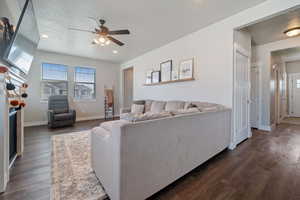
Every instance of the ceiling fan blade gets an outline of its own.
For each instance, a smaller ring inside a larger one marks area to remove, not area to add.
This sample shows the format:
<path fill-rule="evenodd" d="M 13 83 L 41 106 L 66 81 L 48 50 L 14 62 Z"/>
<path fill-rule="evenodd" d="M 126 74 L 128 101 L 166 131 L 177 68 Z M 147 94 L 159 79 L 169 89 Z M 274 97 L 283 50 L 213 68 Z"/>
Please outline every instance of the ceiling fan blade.
<path fill-rule="evenodd" d="M 108 39 L 113 42 L 120 46 L 123 46 L 125 44 L 120 41 L 110 36 L 107 36 Z"/>
<path fill-rule="evenodd" d="M 130 31 L 128 30 L 117 30 L 113 31 L 109 31 L 108 34 L 113 35 L 129 34 L 130 34 Z"/>
<path fill-rule="evenodd" d="M 95 31 L 85 30 L 74 28 L 69 28 L 69 30 L 77 31 L 86 32 L 92 33 L 95 34 L 96 32 Z"/>

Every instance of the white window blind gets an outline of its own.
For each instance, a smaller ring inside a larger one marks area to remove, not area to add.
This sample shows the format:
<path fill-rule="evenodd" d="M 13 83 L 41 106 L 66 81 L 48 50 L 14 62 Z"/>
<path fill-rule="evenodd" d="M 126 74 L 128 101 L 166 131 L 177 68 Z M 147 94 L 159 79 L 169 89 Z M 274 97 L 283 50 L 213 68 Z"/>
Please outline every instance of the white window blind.
<path fill-rule="evenodd" d="M 68 67 L 64 65 L 57 64 L 43 63 L 42 66 L 42 72 L 41 93 L 41 99 L 44 100 L 48 100 L 49 97 L 53 95 L 68 95 Z"/>
<path fill-rule="evenodd" d="M 96 97 L 95 89 L 96 85 L 96 81 L 95 78 L 96 74 L 96 70 L 94 68 L 82 67 L 75 67 L 75 77 L 74 98 L 77 99 L 82 100 L 95 99 Z"/>

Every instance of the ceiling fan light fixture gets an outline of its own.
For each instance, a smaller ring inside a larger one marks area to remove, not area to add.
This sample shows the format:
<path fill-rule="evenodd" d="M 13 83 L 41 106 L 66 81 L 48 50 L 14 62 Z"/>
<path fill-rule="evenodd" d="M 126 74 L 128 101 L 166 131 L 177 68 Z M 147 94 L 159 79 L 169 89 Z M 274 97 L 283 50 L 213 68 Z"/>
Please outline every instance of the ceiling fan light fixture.
<path fill-rule="evenodd" d="M 93 40 L 95 44 L 99 44 L 99 41 L 96 39 Z"/>
<path fill-rule="evenodd" d="M 288 37 L 292 37 L 300 35 L 300 27 L 294 27 L 296 28 L 289 29 L 284 32 L 284 35 L 285 33 Z"/>
<path fill-rule="evenodd" d="M 106 39 L 102 36 L 100 36 L 98 40 L 102 45 L 103 42 L 103 45 L 106 41 Z"/>
<path fill-rule="evenodd" d="M 110 43 L 110 40 L 106 39 L 108 40 L 104 43 L 107 45 L 111 44 Z"/>

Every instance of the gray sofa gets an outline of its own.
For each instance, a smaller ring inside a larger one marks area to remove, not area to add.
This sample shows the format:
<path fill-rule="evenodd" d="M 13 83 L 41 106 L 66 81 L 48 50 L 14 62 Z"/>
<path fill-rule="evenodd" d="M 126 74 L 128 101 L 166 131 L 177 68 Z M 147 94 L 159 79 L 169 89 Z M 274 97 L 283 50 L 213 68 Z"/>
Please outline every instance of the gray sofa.
<path fill-rule="evenodd" d="M 144 113 L 137 116 L 143 116 L 134 120 L 126 120 L 126 116 L 130 109 L 121 109 L 124 119 L 102 123 L 99 127 L 95 127 L 92 131 L 91 138 L 92 166 L 103 187 L 111 200 L 141 200 L 149 197 L 203 163 L 229 146 L 231 137 L 231 110 L 221 105 L 203 102 L 194 102 L 170 101 L 167 102 L 146 100 Z M 171 111 L 171 115 L 161 114 Z M 147 114 L 147 120 L 143 117 Z"/>
<path fill-rule="evenodd" d="M 69 109 L 68 97 L 64 95 L 57 95 L 49 97 L 48 104 L 48 126 L 51 128 L 70 126 L 74 124 L 76 120 L 76 111 L 74 110 Z"/>

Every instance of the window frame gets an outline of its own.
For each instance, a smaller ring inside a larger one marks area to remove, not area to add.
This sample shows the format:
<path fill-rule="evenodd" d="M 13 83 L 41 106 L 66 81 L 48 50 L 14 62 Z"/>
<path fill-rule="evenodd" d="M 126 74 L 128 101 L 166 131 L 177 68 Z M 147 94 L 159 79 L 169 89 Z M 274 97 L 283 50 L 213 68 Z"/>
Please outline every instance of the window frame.
<path fill-rule="evenodd" d="M 66 83 L 66 88 L 67 96 L 69 96 L 69 66 L 63 64 L 59 64 L 46 62 L 42 62 L 41 67 L 41 74 L 40 91 L 40 101 L 43 102 L 48 102 L 49 99 L 42 98 L 43 89 L 42 85 L 46 83 Z M 48 79 L 44 79 L 43 74 L 44 76 L 44 68 L 43 66 L 44 64 L 57 65 L 63 66 L 67 68 L 66 75 L 67 75 L 67 79 L 65 80 L 58 80 Z"/>
<path fill-rule="evenodd" d="M 88 67 L 76 66 L 74 67 L 73 82 L 74 87 L 73 90 L 73 98 L 74 102 L 79 102 L 92 101 L 92 102 L 96 101 L 96 97 L 97 95 L 96 90 L 97 92 L 96 87 L 96 73 L 97 71 L 95 67 Z M 94 85 L 94 93 L 93 98 L 84 99 L 78 98 L 75 96 L 76 85 L 79 83 L 80 84 L 89 84 Z M 76 81 L 76 72 L 77 74 L 76 70 L 77 68 L 92 69 L 94 70 L 94 81 L 93 83 L 89 82 L 86 82 Z"/>

